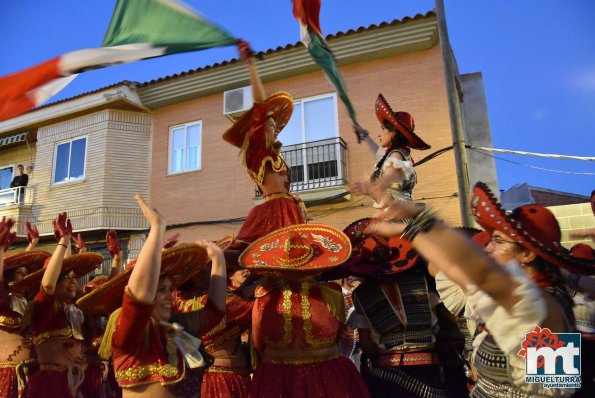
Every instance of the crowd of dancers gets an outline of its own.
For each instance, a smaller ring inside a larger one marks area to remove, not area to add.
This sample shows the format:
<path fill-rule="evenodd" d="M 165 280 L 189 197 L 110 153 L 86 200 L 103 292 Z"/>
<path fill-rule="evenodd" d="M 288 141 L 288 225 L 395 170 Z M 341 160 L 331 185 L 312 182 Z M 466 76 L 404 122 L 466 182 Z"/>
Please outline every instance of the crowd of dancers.
<path fill-rule="evenodd" d="M 561 245 L 560 227 L 553 214 L 541 205 L 525 205 L 507 213 L 487 186 L 478 182 L 471 195 L 471 211 L 481 229 L 447 227 L 433 208 L 412 200 L 417 179 L 409 149 L 425 150 L 431 148 L 416 132 L 412 116 L 405 111 L 394 112 L 382 94 L 377 97 L 375 112 L 380 123 L 377 146 L 364 130 L 357 133 L 380 156 L 370 178 L 349 184 L 351 193 L 370 196 L 375 202 L 369 218 L 347 221 L 345 230 L 309 222 L 301 200 L 289 192 L 290 182 L 278 135 L 291 117 L 294 102 L 287 92 L 266 95 L 247 43 L 239 42 L 240 58 L 248 63 L 255 105 L 238 119 L 222 138 L 240 149 L 240 159 L 265 200 L 251 211 L 236 237 L 186 243 L 165 236 L 166 219 L 139 196 L 135 197 L 151 229 L 137 259 L 125 265 L 116 230 L 107 232 L 106 243 L 113 261 L 111 273 L 79 286 L 77 280 L 101 266 L 104 257 L 88 251 L 80 234 L 76 235 L 66 213 L 59 214 L 53 222 L 56 246 L 52 254 L 35 248 L 40 236 L 35 226 L 26 223 L 29 245 L 24 251 L 6 254 L 16 235 L 12 230 L 14 220 L 2 218 L 0 229 L 0 397 L 231 397 L 235 398 L 376 397 L 595 397 L 593 378 L 595 263 L 592 248 L 584 243 L 566 251 Z M 582 388 L 547 388 L 541 383 L 526 383 L 522 343 L 529 332 L 582 333 Z M 584 233 L 595 240 L 595 230 Z"/>

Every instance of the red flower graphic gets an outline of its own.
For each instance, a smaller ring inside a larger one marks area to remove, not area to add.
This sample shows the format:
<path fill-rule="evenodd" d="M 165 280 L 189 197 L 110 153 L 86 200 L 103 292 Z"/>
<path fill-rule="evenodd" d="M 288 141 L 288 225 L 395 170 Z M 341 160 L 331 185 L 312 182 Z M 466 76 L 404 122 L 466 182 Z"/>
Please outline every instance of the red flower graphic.
<path fill-rule="evenodd" d="M 527 352 L 527 348 L 532 347 L 538 349 L 542 347 L 549 347 L 555 350 L 556 349 L 564 346 L 565 342 L 558 339 L 558 335 L 552 332 L 547 328 L 541 328 L 536 325 L 532 332 L 527 333 L 525 339 L 521 345 L 521 349 L 518 353 L 518 355 L 526 359 Z M 544 365 L 544 358 L 540 356 L 537 361 L 537 367 L 541 369 Z"/>

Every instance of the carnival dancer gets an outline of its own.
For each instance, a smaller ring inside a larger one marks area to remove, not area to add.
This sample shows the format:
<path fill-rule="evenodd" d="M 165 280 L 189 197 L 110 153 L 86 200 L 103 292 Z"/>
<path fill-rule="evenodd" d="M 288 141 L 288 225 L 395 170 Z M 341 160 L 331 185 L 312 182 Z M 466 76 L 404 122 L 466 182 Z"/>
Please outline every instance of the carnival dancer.
<path fill-rule="evenodd" d="M 545 388 L 541 383 L 525 383 L 525 364 L 520 345 L 537 325 L 557 333 L 574 332 L 571 300 L 559 285 L 560 276 L 559 267 L 564 267 L 575 273 L 594 274 L 595 264 L 574 258 L 559 245 L 561 233 L 554 214 L 541 205 L 523 205 L 507 215 L 485 184 L 479 182 L 472 191 L 471 208 L 477 222 L 491 234 L 491 240 L 484 252 L 460 233 L 451 229 L 438 220 L 430 209 L 403 202 L 394 202 L 386 213 L 386 217 L 398 219 L 408 218 L 413 220 L 407 225 L 400 223 L 382 223 L 371 226 L 369 231 L 387 236 L 402 235 L 412 242 L 421 255 L 466 290 L 467 316 L 478 320 L 482 331 L 475 337 L 473 362 L 478 374 L 478 381 L 470 396 L 484 398 L 497 396 L 532 397 L 570 396 L 575 391 L 571 388 Z"/>
<path fill-rule="evenodd" d="M 31 353 L 32 349 L 30 339 L 24 337 L 20 330 L 22 319 L 22 314 L 16 311 L 9 305 L 8 286 L 8 280 L 4 277 L 21 269 L 26 271 L 27 267 L 41 267 L 46 258 L 49 257 L 49 253 L 39 251 L 29 252 L 24 252 L 5 258 L 5 252 L 16 237 L 16 233 L 10 231 L 14 221 L 3 217 L 0 223 L 0 340 L 0 398 L 15 398 L 23 392 L 25 377 L 29 366 L 33 362 Z"/>
<path fill-rule="evenodd" d="M 254 106 L 243 114 L 223 135 L 224 140 L 239 148 L 241 160 L 263 197 L 264 203 L 252 209 L 236 237 L 236 241 L 233 246 L 234 249 L 243 249 L 251 242 L 281 227 L 305 222 L 305 208 L 299 198 L 289 193 L 290 183 L 288 168 L 281 154 L 281 142 L 276 139 L 288 122 L 293 110 L 293 100 L 290 94 L 281 91 L 266 98 L 263 85 L 256 68 L 254 59 L 246 42 L 239 40 L 240 59 L 247 61 L 250 73 Z"/>
<path fill-rule="evenodd" d="M 206 368 L 201 387 L 201 398 L 216 398 L 220 397 L 233 398 L 247 398 L 249 393 L 251 368 L 249 358 L 249 351 L 244 345 L 242 338 L 250 326 L 253 301 L 253 290 L 245 289 L 250 282 L 247 278 L 250 272 L 238 266 L 237 260 L 227 262 L 228 281 L 225 316 L 215 327 L 201 336 L 204 349 L 213 361 L 211 365 Z M 243 295 L 239 295 L 239 290 L 246 290 Z"/>
<path fill-rule="evenodd" d="M 103 257 L 95 253 L 85 253 L 64 258 L 72 233 L 72 227 L 66 213 L 61 213 L 54 222 L 54 234 L 58 240 L 58 244 L 45 268 L 28 275 L 19 284 L 41 285 L 26 316 L 30 318 L 30 324 L 26 325 L 26 332 L 31 334 L 39 364 L 39 370 L 30 376 L 26 393 L 27 397 L 53 396 L 60 397 L 79 397 L 79 389 L 84 379 L 86 364 L 83 347 L 92 340 L 93 329 L 89 318 L 73 303 L 78 290 L 77 279 L 94 270 L 103 262 Z"/>
<path fill-rule="evenodd" d="M 239 259 L 240 264 L 256 275 L 270 278 L 267 282 L 257 287 L 252 315 L 252 339 L 258 363 L 253 376 L 250 396 L 256 398 L 281 397 L 294 398 L 317 397 L 369 397 L 366 387 L 353 363 L 339 353 L 338 343 L 345 320 L 344 302 L 340 286 L 333 282 L 325 283 L 314 280 L 315 276 L 336 267 L 348 259 L 351 252 L 351 245 L 348 238 L 340 230 L 320 224 L 302 224 L 282 228 L 253 242 L 242 254 Z"/>
<path fill-rule="evenodd" d="M 150 231 L 136 263 L 133 268 L 101 286 L 91 293 L 98 300 L 102 298 L 107 302 L 113 302 L 113 296 L 122 297 L 121 302 L 122 307 L 111 315 L 99 352 L 103 360 L 112 357 L 117 381 L 123 391 L 123 397 L 149 396 L 154 397 L 194 397 L 199 395 L 200 380 L 190 380 L 186 376 L 186 369 L 204 365 L 198 351 L 199 340 L 192 336 L 199 336 L 219 322 L 224 315 L 226 282 L 225 261 L 221 249 L 213 243 L 201 240 L 195 244 L 180 244 L 163 252 L 161 246 L 165 230 L 165 221 L 158 211 L 148 206 L 138 194 L 136 199 L 150 225 Z M 210 298 L 202 311 L 186 314 L 178 319 L 172 316 L 173 289 L 207 265 L 209 259 L 213 261 L 208 293 Z M 184 324 L 168 323 L 175 319 Z M 128 283 L 122 293 L 122 282 Z"/>
<path fill-rule="evenodd" d="M 81 395 L 86 398 L 103 398 L 114 397 L 119 394 L 118 388 L 113 371 L 113 367 L 109 361 L 102 361 L 98 353 L 101 340 L 102 339 L 110 312 L 105 308 L 102 312 L 92 311 L 86 311 L 94 317 L 93 322 L 93 326 L 95 330 L 91 343 L 85 347 L 85 355 L 87 366 L 85 373 L 85 378 L 81 387 Z M 111 272 L 109 276 L 101 275 L 96 277 L 85 285 L 82 289 L 83 297 L 118 275 L 122 272 L 122 265 L 123 261 L 122 250 L 115 230 L 109 230 L 106 234 L 106 245 L 112 260 Z M 78 238 L 72 240 L 79 246 L 79 250 L 87 248 L 82 238 L 79 233 Z M 77 305 L 84 310 L 86 310 L 84 304 L 86 300 L 77 299 Z"/>
<path fill-rule="evenodd" d="M 431 148 L 414 131 L 415 127 L 413 118 L 409 113 L 401 111 L 394 112 L 382 94 L 379 94 L 375 104 L 376 115 L 381 125 L 381 129 L 378 135 L 381 156 L 374 169 L 373 173 L 369 179 L 354 182 L 348 185 L 352 193 L 370 196 L 374 201 L 374 207 L 378 209 L 386 209 L 394 199 L 412 200 L 412 191 L 417 181 L 416 175 L 410 153 L 410 149 L 425 150 Z"/>
<path fill-rule="evenodd" d="M 353 255 L 341 268 L 364 279 L 354 291 L 355 320 L 363 353 L 360 370 L 373 397 L 448 397 L 441 359 L 451 353 L 452 347 L 439 347 L 439 324 L 442 308 L 431 278 L 427 272 L 425 262 L 419 257 L 412 244 L 398 237 L 387 238 L 369 235 L 366 231 L 367 227 L 377 221 L 366 217 L 353 223 L 344 230 L 353 247 Z"/>

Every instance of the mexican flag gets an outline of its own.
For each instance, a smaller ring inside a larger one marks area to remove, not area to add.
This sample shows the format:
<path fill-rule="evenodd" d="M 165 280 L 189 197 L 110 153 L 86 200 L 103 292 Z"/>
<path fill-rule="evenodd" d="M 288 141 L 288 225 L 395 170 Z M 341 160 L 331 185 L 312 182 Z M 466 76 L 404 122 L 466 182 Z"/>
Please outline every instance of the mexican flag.
<path fill-rule="evenodd" d="M 333 53 L 324 38 L 320 26 L 319 18 L 320 14 L 321 0 L 292 0 L 294 16 L 300 25 L 301 33 L 301 40 L 307 48 L 312 58 L 323 70 L 337 91 L 341 100 L 344 104 L 352 121 L 356 134 L 360 143 L 368 134 L 359 124 L 356 117 L 356 113 L 349 98 L 345 84 Z"/>
<path fill-rule="evenodd" d="M 236 41 L 234 37 L 205 19 L 179 0 L 119 0 L 117 4 L 101 48 L 74 51 L 19 72 L 0 78 L 0 121 L 15 117 L 43 103 L 64 88 L 78 73 L 93 69 L 181 52 L 200 50 L 220 46 L 234 45 Z"/>

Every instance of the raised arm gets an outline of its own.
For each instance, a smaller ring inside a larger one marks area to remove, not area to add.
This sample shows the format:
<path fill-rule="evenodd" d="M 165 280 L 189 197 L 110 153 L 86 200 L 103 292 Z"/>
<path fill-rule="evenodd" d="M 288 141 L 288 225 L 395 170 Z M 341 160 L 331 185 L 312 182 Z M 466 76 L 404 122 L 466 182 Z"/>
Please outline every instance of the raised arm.
<path fill-rule="evenodd" d="M 248 43 L 242 40 L 239 40 L 237 45 L 240 53 L 240 60 L 246 60 L 248 64 L 250 77 L 251 81 L 253 101 L 257 103 L 261 103 L 265 101 L 266 95 L 262 82 L 257 70 L 252 52 L 251 51 Z"/>
<path fill-rule="evenodd" d="M 106 244 L 110 254 L 112 258 L 112 265 L 110 274 L 109 279 L 113 278 L 122 272 L 122 262 L 123 264 L 122 251 L 121 246 L 118 240 L 117 233 L 115 230 L 109 230 L 106 234 Z"/>
<path fill-rule="evenodd" d="M 212 262 L 210 280 L 207 295 L 208 299 L 219 311 L 224 312 L 225 308 L 227 285 L 227 279 L 226 264 L 223 252 L 219 246 L 212 242 L 204 240 L 199 240 L 196 243 L 204 247 L 207 251 L 207 253 Z"/>
<path fill-rule="evenodd" d="M 16 232 L 10 232 L 10 230 L 14 224 L 14 220 L 9 218 L 3 217 L 0 223 L 0 285 L 4 284 L 3 283 L 4 261 L 4 254 L 10 245 L 16 238 Z M 0 300 L 2 300 L 1 296 Z"/>
<path fill-rule="evenodd" d="M 25 226 L 27 234 L 27 238 L 29 243 L 25 251 L 30 251 L 34 249 L 37 245 L 39 241 L 39 234 L 38 230 L 36 226 L 32 226 L 28 220 L 27 220 L 25 224 Z"/>
<path fill-rule="evenodd" d="M 437 220 L 432 225 L 427 231 L 422 231 L 411 237 L 413 244 L 423 257 L 442 271 L 449 278 L 463 287 L 470 282 L 486 293 L 497 303 L 509 311 L 522 298 L 511 293 L 519 284 L 500 266 L 480 248 L 468 238 Z M 428 218 L 428 210 L 414 204 L 397 202 L 393 202 L 388 212 L 390 217 L 414 219 L 414 225 L 422 226 Z M 407 224 L 383 222 L 375 224 L 370 227 L 370 232 L 386 236 L 401 235 L 404 231 Z"/>
<path fill-rule="evenodd" d="M 53 295 L 55 292 L 56 285 L 61 271 L 64 258 L 71 240 L 72 226 L 66 212 L 57 215 L 59 216 L 53 221 L 54 234 L 58 242 L 56 249 L 54 251 L 42 278 L 41 285 L 46 294 Z"/>
<path fill-rule="evenodd" d="M 149 207 L 140 195 L 136 195 L 135 198 L 140 207 L 145 217 L 150 224 L 150 230 L 146 241 L 141 250 L 136 264 L 131 274 L 127 287 L 129 292 L 135 300 L 146 303 L 152 303 L 155 299 L 159 279 L 161 263 L 161 243 L 164 237 L 166 224 L 164 219 L 156 209 Z"/>

